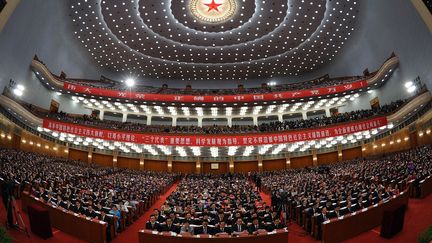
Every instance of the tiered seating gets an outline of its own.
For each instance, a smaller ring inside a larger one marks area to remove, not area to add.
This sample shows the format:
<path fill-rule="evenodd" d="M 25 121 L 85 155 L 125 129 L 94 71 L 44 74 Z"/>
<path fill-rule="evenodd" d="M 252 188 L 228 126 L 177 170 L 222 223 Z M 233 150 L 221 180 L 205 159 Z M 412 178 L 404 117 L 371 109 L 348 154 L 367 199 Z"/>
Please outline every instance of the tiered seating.
<path fill-rule="evenodd" d="M 257 133 L 274 132 L 292 130 L 297 130 L 318 127 L 322 127 L 352 121 L 364 119 L 379 115 L 388 115 L 394 112 L 403 106 L 407 100 L 398 100 L 389 104 L 383 106 L 377 109 L 361 110 L 353 111 L 344 113 L 334 114 L 330 117 L 325 116 L 312 118 L 305 120 L 289 120 L 281 122 L 277 122 L 263 123 L 257 126 L 236 125 L 230 126 L 219 126 L 219 125 L 200 127 L 196 126 L 175 126 L 145 125 L 140 123 L 99 120 L 98 118 L 85 115 L 70 115 L 62 112 L 58 113 L 53 113 L 42 115 L 39 108 L 33 106 L 28 108 L 36 115 L 71 123 L 117 130 L 141 132 L 160 133 L 185 134 L 228 134 L 251 133 Z"/>
<path fill-rule="evenodd" d="M 214 235 L 227 234 L 231 235 L 248 234 L 258 234 L 259 231 L 271 231 L 284 228 L 279 218 L 262 199 L 260 195 L 249 182 L 245 175 L 237 174 L 229 174 L 225 175 L 189 175 L 181 181 L 177 188 L 168 198 L 165 204 L 161 207 L 160 211 L 156 208 L 152 217 L 146 226 L 147 229 L 161 231 L 168 231 L 176 233 L 189 233 L 193 235 L 204 234 Z"/>
<path fill-rule="evenodd" d="M 0 177 L 5 181 L 15 180 L 20 191 L 26 190 L 28 197 L 33 197 L 50 205 L 75 213 L 76 215 L 104 221 L 108 223 L 107 239 L 114 238 L 117 233 L 123 231 L 143 214 L 157 199 L 161 193 L 165 192 L 172 183 L 178 178 L 178 174 L 135 171 L 110 168 L 105 168 L 69 160 L 44 156 L 39 154 L 22 152 L 13 150 L 0 149 Z"/>
<path fill-rule="evenodd" d="M 409 184 L 413 184 L 413 194 L 418 195 L 421 191 L 420 184 L 428 177 L 432 175 L 432 148 L 428 146 L 405 152 L 399 153 L 378 159 L 363 160 L 363 159 L 334 165 L 312 168 L 306 168 L 302 170 L 287 170 L 275 172 L 267 172 L 255 175 L 255 178 L 260 178 L 264 186 L 272 195 L 272 205 L 274 210 L 286 212 L 288 218 L 294 220 L 319 240 L 321 236 L 321 228 L 323 222 L 362 210 L 370 206 L 390 200 L 394 196 L 407 189 Z"/>

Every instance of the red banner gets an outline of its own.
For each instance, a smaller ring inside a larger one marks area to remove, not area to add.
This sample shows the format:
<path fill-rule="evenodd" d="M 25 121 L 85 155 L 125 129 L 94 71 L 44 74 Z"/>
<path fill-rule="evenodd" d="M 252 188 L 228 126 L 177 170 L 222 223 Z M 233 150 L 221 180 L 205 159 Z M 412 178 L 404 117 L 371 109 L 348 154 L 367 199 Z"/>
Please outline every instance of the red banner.
<path fill-rule="evenodd" d="M 271 144 L 277 144 L 307 141 L 352 134 L 378 128 L 387 125 L 387 117 L 379 117 L 375 118 L 356 122 L 347 123 L 336 126 L 332 126 L 314 129 L 291 131 L 276 133 L 253 134 L 247 135 L 178 135 L 166 134 L 168 135 L 156 134 L 132 133 L 101 129 L 73 124 L 49 119 L 44 119 L 43 123 L 43 127 L 53 131 L 98 139 L 108 140 L 122 142 L 128 142 L 142 144 L 174 146 L 213 146 L 217 147 L 226 146 L 251 146 Z"/>
<path fill-rule="evenodd" d="M 196 95 L 185 95 L 163 94 L 151 94 L 136 92 L 112 90 L 99 88 L 95 88 L 64 82 L 64 90 L 82 94 L 115 98 L 150 101 L 169 102 L 180 102 L 191 103 L 195 102 L 204 103 L 225 103 L 246 102 L 269 101 L 283 100 L 292 99 L 322 96 L 345 92 L 360 89 L 368 86 L 367 80 L 362 80 L 346 84 L 335 86 L 304 90 L 281 92 L 268 93 L 264 94 L 250 94 L 228 95 L 215 96 L 211 95 L 200 96 Z"/>

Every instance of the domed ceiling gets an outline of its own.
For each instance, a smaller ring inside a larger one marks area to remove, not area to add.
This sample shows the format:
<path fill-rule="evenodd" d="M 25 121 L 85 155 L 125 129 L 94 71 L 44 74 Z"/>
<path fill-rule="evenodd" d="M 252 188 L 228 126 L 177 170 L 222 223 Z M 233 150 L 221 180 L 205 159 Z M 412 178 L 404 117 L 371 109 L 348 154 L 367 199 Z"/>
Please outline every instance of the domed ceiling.
<path fill-rule="evenodd" d="M 331 62 L 354 32 L 360 3 L 352 0 L 173 0 L 161 0 L 157 1 L 143 0 L 69 0 L 70 13 L 74 26 L 76 36 L 88 50 L 99 65 L 120 72 L 142 77 L 150 77 L 160 79 L 200 80 L 268 78 L 276 76 L 297 75 L 317 69 L 322 65 Z"/>

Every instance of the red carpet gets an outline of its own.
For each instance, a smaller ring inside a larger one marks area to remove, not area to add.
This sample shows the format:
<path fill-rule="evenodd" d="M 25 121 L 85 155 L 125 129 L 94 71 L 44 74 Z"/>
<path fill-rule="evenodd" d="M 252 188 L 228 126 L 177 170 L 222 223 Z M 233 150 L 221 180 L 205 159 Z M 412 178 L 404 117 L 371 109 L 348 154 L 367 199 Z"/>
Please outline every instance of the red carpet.
<path fill-rule="evenodd" d="M 148 219 L 153 211 L 153 208 L 160 208 L 160 207 L 168 196 L 174 191 L 178 183 L 175 183 L 164 195 L 163 194 L 150 209 L 149 211 L 144 214 L 141 218 L 136 221 L 123 232 L 117 235 L 117 237 L 111 242 L 138 242 L 138 231 L 146 226 L 144 225 Z M 45 243 L 84 243 L 85 241 L 80 240 L 74 237 L 53 228 L 53 237 L 47 240 L 44 240 L 35 235 L 31 233 L 30 229 L 28 228 L 30 234 L 30 238 L 27 237 L 25 233 L 15 230 L 9 230 L 8 233 L 15 240 L 12 242 Z M 4 207 L 3 203 L 0 202 L 0 214 L 1 226 L 5 226 L 6 218 L 6 211 Z M 23 219 L 27 227 L 29 227 L 29 223 L 27 215 L 23 212 L 22 215 Z M 20 206 L 20 203 L 17 204 Z"/>
<path fill-rule="evenodd" d="M 289 238 L 288 242 L 297 242 L 302 243 L 315 242 L 319 242 L 317 241 L 316 241 L 304 231 L 302 227 L 301 227 L 295 223 L 289 223 L 288 227 L 289 233 Z M 269 195 L 263 192 L 260 193 L 260 194 L 262 198 L 267 205 L 271 205 L 271 195 Z"/>
<path fill-rule="evenodd" d="M 130 242 L 138 242 L 138 234 L 139 230 L 144 229 L 146 223 L 149 219 L 152 213 L 154 208 L 160 209 L 160 208 L 163 204 L 168 196 L 175 190 L 178 184 L 179 183 L 175 183 L 166 193 L 162 195 L 148 211 L 130 226 L 123 232 L 122 232 L 112 241 L 113 243 Z"/>
<path fill-rule="evenodd" d="M 55 243 L 59 242 L 66 243 L 81 243 L 86 242 L 75 238 L 54 228 L 53 229 L 53 237 L 49 239 L 44 240 L 35 235 L 31 233 L 28 219 L 27 214 L 21 212 L 22 217 L 24 222 L 28 229 L 30 236 L 31 237 L 27 237 L 25 233 L 20 231 L 14 230 L 8 230 L 9 235 L 13 238 L 13 242 L 44 243 Z M 0 218 L 1 222 L 0 224 L 3 228 L 6 222 L 6 210 L 2 202 L 0 204 Z M 17 201 L 17 205 L 21 208 L 21 203 Z"/>
<path fill-rule="evenodd" d="M 344 242 L 355 243 L 362 243 L 366 242 L 370 243 L 393 242 L 417 242 L 417 237 L 432 224 L 432 195 L 430 195 L 426 198 L 421 200 L 419 199 L 409 199 L 408 209 L 405 216 L 404 227 L 400 233 L 391 239 L 388 240 L 380 237 L 380 226 L 370 231 L 364 233 Z M 289 236 L 289 242 L 318 242 L 304 232 L 303 228 L 295 223 L 291 223 L 288 227 L 290 233 Z M 270 195 L 260 192 L 262 199 L 269 205 L 271 205 L 271 199 Z"/>
<path fill-rule="evenodd" d="M 408 209 L 405 215 L 404 227 L 402 231 L 396 236 L 389 240 L 379 237 L 380 227 L 378 227 L 370 231 L 364 233 L 351 239 L 347 242 L 357 243 L 366 242 L 370 243 L 393 242 L 417 242 L 418 235 L 422 233 L 428 226 L 432 225 L 432 195 L 430 195 L 426 198 L 421 200 L 419 199 L 409 199 Z"/>
<path fill-rule="evenodd" d="M 346 241 L 346 242 L 359 243 L 367 242 L 370 243 L 393 242 L 417 242 L 418 235 L 425 230 L 428 226 L 432 224 L 432 195 L 423 200 L 415 199 L 410 199 L 407 212 L 405 216 L 405 221 L 404 228 L 401 233 L 389 240 L 379 237 L 380 228 L 378 227 Z M 136 221 L 123 232 L 119 234 L 113 243 L 128 242 L 138 242 L 138 231 L 144 227 L 146 222 L 149 218 L 154 208 L 159 208 L 170 194 L 175 190 L 177 184 L 174 184 L 140 219 Z M 45 243 L 79 243 L 84 242 L 53 228 L 54 236 L 47 240 L 41 239 L 31 233 L 29 238 L 23 233 L 13 230 L 9 230 L 9 234 L 14 238 L 14 242 Z M 305 243 L 312 242 L 317 242 L 313 238 L 306 234 L 302 228 L 295 223 L 291 223 L 288 227 L 290 232 L 289 237 L 289 242 L 301 242 Z M 0 202 L 0 223 L 3 227 L 6 220 L 6 211 Z M 271 202 L 270 196 L 264 193 L 260 193 L 263 199 L 269 206 Z M 27 214 L 22 214 L 24 220 L 27 226 L 29 225 Z"/>

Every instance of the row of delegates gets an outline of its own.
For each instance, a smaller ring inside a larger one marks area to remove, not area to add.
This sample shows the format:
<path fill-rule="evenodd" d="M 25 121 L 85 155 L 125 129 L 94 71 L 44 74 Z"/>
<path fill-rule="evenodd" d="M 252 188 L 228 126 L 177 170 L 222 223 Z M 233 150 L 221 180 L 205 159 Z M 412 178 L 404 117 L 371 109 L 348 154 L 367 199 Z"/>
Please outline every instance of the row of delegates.
<path fill-rule="evenodd" d="M 208 221 L 203 221 L 201 225 L 192 225 L 188 220 L 181 224 L 174 224 L 172 219 L 168 218 L 165 223 L 160 224 L 156 220 L 156 216 L 152 215 L 149 220 L 146 224 L 146 229 L 154 231 L 165 232 L 171 232 L 179 234 L 184 233 L 189 233 L 193 235 L 207 234 L 212 235 L 226 234 L 233 235 L 237 235 L 243 233 L 253 234 L 257 234 L 261 230 L 269 232 L 280 229 L 284 229 L 286 227 L 281 223 L 280 219 L 275 219 L 274 223 L 268 224 L 264 224 L 257 219 L 259 218 L 253 218 L 252 223 L 248 225 L 244 223 L 242 219 L 238 218 L 233 225 L 226 225 L 225 221 L 221 221 L 215 225 L 209 225 Z"/>

